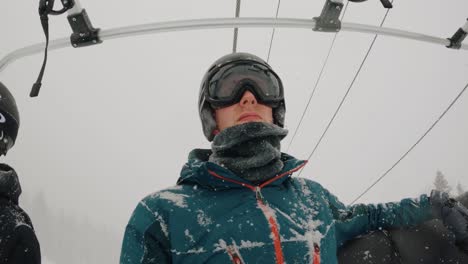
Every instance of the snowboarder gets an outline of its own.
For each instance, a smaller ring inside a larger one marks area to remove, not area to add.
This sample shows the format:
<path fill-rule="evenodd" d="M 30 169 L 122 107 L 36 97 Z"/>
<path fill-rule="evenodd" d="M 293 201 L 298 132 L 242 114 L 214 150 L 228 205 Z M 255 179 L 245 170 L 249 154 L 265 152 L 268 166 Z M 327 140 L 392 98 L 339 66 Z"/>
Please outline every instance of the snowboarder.
<path fill-rule="evenodd" d="M 121 253 L 121 263 L 312 263 L 337 263 L 337 251 L 346 241 L 372 230 L 415 225 L 440 216 L 448 226 L 452 226 L 460 245 L 468 240 L 467 220 L 457 208 L 461 208 L 459 204 L 454 205 L 447 196 L 435 193 L 430 197 L 422 195 L 417 199 L 405 199 L 400 202 L 372 205 L 357 204 L 348 208 L 318 183 L 311 180 L 293 177 L 293 173 L 301 169 L 306 163 L 280 151 L 280 142 L 288 133 L 284 128 L 285 106 L 283 85 L 279 77 L 267 63 L 256 56 L 245 53 L 233 53 L 220 58 L 209 69 L 203 78 L 199 96 L 199 111 L 204 134 L 212 144 L 209 150 L 195 149 L 190 153 L 176 186 L 147 196 L 137 205 L 126 228 Z"/>
<path fill-rule="evenodd" d="M 19 206 L 19 197 L 21 193 L 21 188 L 18 177 L 14 169 L 8 165 L 1 163 L 0 166 L 0 264 L 41 264 L 39 244 L 30 219 L 26 212 Z M 19 115 L 15 100 L 9 90 L 0 82 L 0 156 L 6 155 L 8 151 L 15 143 L 18 132 L 19 124 Z"/>

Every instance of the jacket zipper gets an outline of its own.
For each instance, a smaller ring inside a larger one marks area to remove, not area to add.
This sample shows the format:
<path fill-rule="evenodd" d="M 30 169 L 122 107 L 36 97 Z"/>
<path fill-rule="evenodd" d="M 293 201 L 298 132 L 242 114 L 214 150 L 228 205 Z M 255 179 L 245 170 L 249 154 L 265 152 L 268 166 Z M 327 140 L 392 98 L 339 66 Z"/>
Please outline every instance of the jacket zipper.
<path fill-rule="evenodd" d="M 297 167 L 291 170 L 276 176 L 269 180 L 259 186 L 255 186 L 247 184 L 234 180 L 221 176 L 212 171 L 208 171 L 212 176 L 241 185 L 250 189 L 255 192 L 256 200 L 259 207 L 268 221 L 271 231 L 272 238 L 274 243 L 275 254 L 276 260 L 276 264 L 284 264 L 284 259 L 278 225 L 274 216 L 271 212 L 272 209 L 268 206 L 260 190 L 265 186 L 278 179 L 294 172 L 300 169 L 307 163 L 305 162 Z M 320 254 L 319 247 L 315 244 L 314 249 L 313 264 L 320 264 Z"/>
<path fill-rule="evenodd" d="M 271 211 L 272 210 L 265 202 L 262 194 L 261 193 L 261 187 L 257 186 L 255 189 L 256 197 L 258 205 L 261 210 L 266 218 L 269 224 L 274 245 L 276 261 L 277 264 L 284 264 L 284 258 L 282 249 L 281 245 L 281 241 L 279 231 L 278 225 L 275 218 Z"/>
<path fill-rule="evenodd" d="M 261 192 L 261 188 L 258 186 L 256 186 L 255 191 L 257 202 L 268 221 L 271 229 L 271 233 L 273 237 L 275 252 L 277 263 L 284 263 L 283 251 L 282 253 L 281 243 L 277 221 L 269 211 L 272 210 L 266 203 L 263 196 Z M 312 264 L 320 264 L 320 249 L 318 245 L 314 242 L 314 251 L 312 259 Z"/>
<path fill-rule="evenodd" d="M 320 264 L 320 248 L 315 242 L 314 244 L 314 249 L 313 262 L 311 263 L 316 264 Z"/>
<path fill-rule="evenodd" d="M 237 248 L 233 245 L 227 247 L 227 252 L 233 264 L 243 264 L 245 263 L 239 253 Z"/>
<path fill-rule="evenodd" d="M 264 203 L 264 198 L 262 194 L 261 193 L 261 188 L 258 186 L 255 187 L 255 192 L 257 201 L 259 201 L 263 203 Z"/>

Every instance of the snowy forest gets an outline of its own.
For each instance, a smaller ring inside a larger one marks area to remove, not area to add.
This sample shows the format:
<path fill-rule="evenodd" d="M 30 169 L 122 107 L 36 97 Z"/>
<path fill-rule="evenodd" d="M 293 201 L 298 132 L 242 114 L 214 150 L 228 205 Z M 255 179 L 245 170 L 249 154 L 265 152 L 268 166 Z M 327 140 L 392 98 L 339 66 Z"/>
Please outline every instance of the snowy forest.
<path fill-rule="evenodd" d="M 120 230 L 110 230 L 106 225 L 98 225 L 91 223 L 85 215 L 78 217 L 72 208 L 61 208 L 63 209 L 52 208 L 47 204 L 44 194 L 42 192 L 30 198 L 25 192 L 20 199 L 20 205 L 27 210 L 32 220 L 40 243 L 42 258 L 44 264 L 66 263 L 74 264 L 91 263 L 118 263 L 118 259 L 124 229 Z"/>
<path fill-rule="evenodd" d="M 108 227 L 104 225 L 97 225 L 89 221 L 85 215 L 81 216 L 76 216 L 73 212 L 73 208 L 61 208 L 63 209 L 52 208 L 47 204 L 43 193 L 39 193 L 32 197 L 25 193 L 22 197 L 21 204 L 30 214 L 41 244 L 41 250 L 46 264 L 65 263 L 75 264 L 90 263 L 117 263 L 120 252 L 121 242 L 124 230 L 112 230 Z M 464 201 L 468 201 L 468 193 L 465 188 L 467 188 L 459 183 L 449 183 L 442 171 L 437 171 L 431 188 L 450 193 L 452 196 Z"/>

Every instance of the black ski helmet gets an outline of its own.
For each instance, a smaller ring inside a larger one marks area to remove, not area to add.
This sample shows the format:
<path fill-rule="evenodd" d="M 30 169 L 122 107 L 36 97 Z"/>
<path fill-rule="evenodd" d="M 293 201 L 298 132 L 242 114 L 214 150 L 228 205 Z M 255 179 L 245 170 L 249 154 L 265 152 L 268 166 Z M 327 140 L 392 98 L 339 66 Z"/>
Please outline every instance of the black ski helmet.
<path fill-rule="evenodd" d="M 19 114 L 14 97 L 12 95 L 5 85 L 0 82 L 0 156 L 5 155 L 8 151 L 15 143 L 16 138 L 18 133 L 19 125 Z"/>
<path fill-rule="evenodd" d="M 213 63 L 205 74 L 202 80 L 199 95 L 198 109 L 202 124 L 204 134 L 208 141 L 212 141 L 214 137 L 213 132 L 217 127 L 214 115 L 214 111 L 209 102 L 206 101 L 205 92 L 208 88 L 211 77 L 224 66 L 240 62 L 245 63 L 259 64 L 274 72 L 271 66 L 264 60 L 252 54 L 238 52 L 240 53 L 231 53 L 220 58 Z M 286 111 L 284 98 L 278 106 L 273 108 L 273 123 L 281 127 L 284 127 L 285 111 Z M 279 77 L 275 74 L 279 78 Z"/>

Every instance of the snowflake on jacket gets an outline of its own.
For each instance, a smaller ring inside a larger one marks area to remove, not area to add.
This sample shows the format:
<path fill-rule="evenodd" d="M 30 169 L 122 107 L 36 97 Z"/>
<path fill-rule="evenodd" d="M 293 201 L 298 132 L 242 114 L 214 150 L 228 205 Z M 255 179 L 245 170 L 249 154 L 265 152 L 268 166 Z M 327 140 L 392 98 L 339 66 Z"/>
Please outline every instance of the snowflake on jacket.
<path fill-rule="evenodd" d="M 37 239 L 30 219 L 26 212 L 19 207 L 18 200 L 21 193 L 21 189 L 17 175 L 13 168 L 5 164 L 0 164 L 0 264 L 41 264 L 39 243 Z"/>

